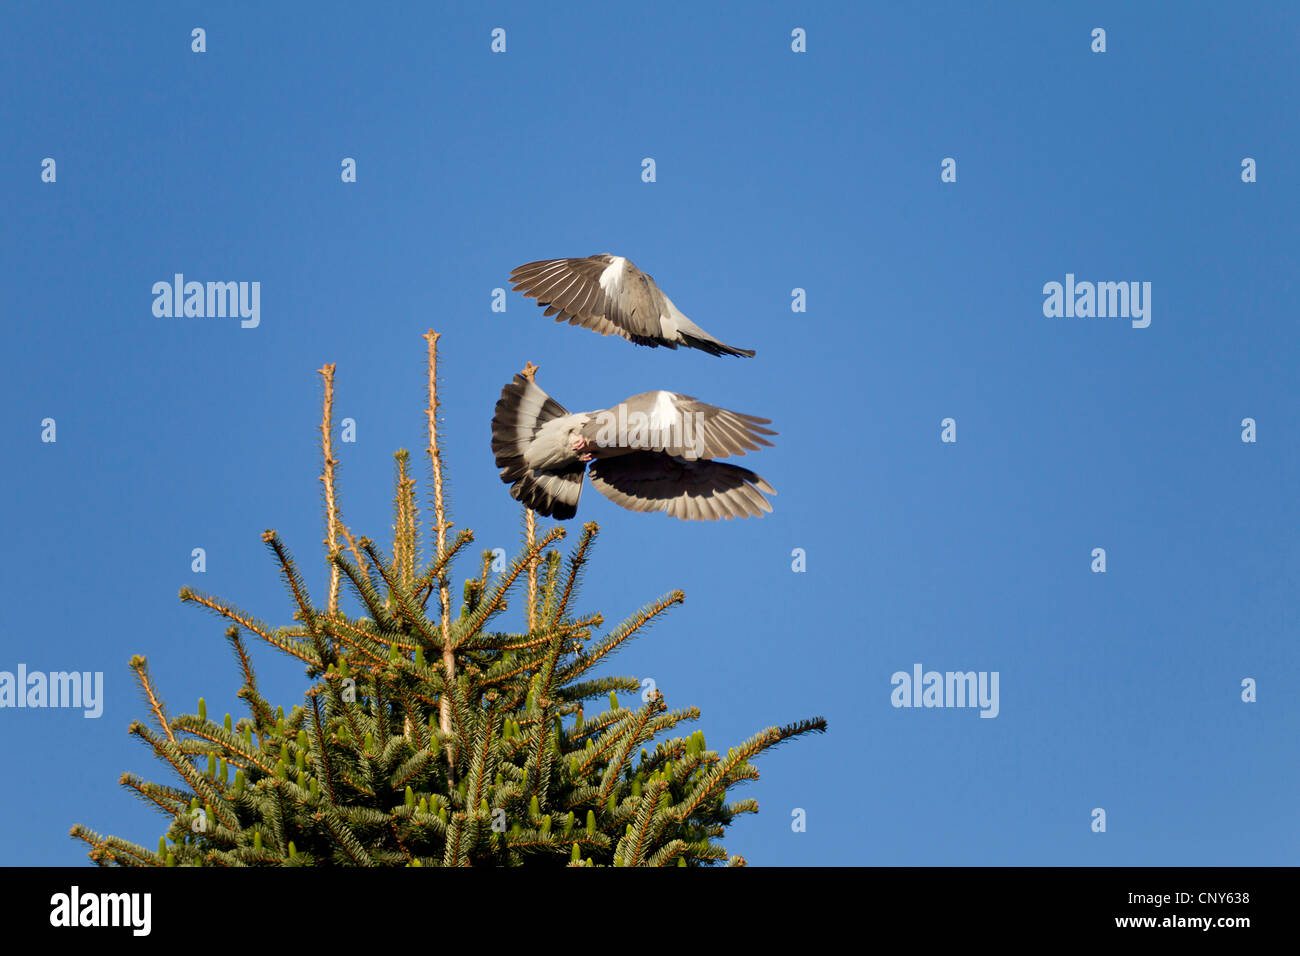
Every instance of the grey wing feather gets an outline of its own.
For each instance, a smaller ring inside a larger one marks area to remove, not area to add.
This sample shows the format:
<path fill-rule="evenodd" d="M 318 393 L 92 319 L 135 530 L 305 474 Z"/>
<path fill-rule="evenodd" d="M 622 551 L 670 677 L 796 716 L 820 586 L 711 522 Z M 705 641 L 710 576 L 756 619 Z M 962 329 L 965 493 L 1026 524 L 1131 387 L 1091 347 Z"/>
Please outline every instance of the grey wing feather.
<path fill-rule="evenodd" d="M 582 258 L 569 258 L 535 261 L 516 267 L 510 274 L 513 290 L 535 299 L 546 308 L 544 315 L 556 315 L 556 320 L 593 330 L 603 335 L 615 334 L 641 345 L 656 346 L 663 344 L 660 336 L 659 309 L 654 294 L 657 290 L 631 263 L 616 295 L 610 296 L 600 285 L 600 276 L 614 259 L 611 255 L 604 254 Z"/>
<path fill-rule="evenodd" d="M 655 391 L 630 397 L 620 404 L 627 407 L 627 413 L 640 412 L 651 418 L 663 395 L 670 396 L 676 419 L 672 427 L 651 429 L 647 437 L 650 441 L 647 449 L 687 458 L 722 458 L 742 455 L 773 444 L 763 436 L 775 436 L 778 432 L 762 426 L 770 424 L 770 420 L 713 406 L 687 395 Z M 617 414 L 618 405 L 609 411 Z"/>
<path fill-rule="evenodd" d="M 639 512 L 662 511 L 682 520 L 710 520 L 757 517 L 773 509 L 762 493 L 775 494 L 774 488 L 752 471 L 723 462 L 692 460 L 650 451 L 639 451 L 616 457 L 597 460 L 590 468 L 591 483 L 604 495 L 623 508 Z"/>

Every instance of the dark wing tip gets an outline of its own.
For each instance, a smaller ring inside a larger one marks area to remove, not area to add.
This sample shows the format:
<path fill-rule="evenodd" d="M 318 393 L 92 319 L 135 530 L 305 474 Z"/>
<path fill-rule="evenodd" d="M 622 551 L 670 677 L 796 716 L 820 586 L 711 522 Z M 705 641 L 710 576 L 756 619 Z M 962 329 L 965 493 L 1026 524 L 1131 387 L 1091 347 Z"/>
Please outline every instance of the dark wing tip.
<path fill-rule="evenodd" d="M 713 340 L 698 338 L 682 332 L 683 341 L 689 346 L 715 356 L 733 356 L 751 358 L 756 355 L 756 350 L 738 348 Z"/>

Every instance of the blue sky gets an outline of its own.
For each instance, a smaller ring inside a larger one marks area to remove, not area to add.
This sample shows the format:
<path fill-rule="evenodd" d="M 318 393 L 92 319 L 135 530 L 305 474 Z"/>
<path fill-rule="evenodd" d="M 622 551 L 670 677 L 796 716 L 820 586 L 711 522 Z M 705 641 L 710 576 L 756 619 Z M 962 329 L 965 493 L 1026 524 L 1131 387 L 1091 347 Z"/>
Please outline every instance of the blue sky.
<path fill-rule="evenodd" d="M 1297 61 L 1294 5 L 1121 4 L 889 5 L 464 5 L 374 10 L 349 4 L 159 4 L 135 9 L 10 1 L 0 9 L 0 181 L 7 372 L 0 381 L 6 511 L 0 669 L 103 671 L 104 713 L 1 709 L 0 863 L 77 864 L 86 858 L 66 832 L 77 821 L 152 846 L 164 823 L 116 784 L 123 771 L 169 780 L 126 725 L 146 715 L 125 662 L 146 653 L 173 712 L 241 710 L 221 622 L 177 601 L 185 584 L 226 597 L 277 624 L 291 611 L 259 532 L 274 526 L 324 593 L 316 440 L 322 363 L 337 362 L 338 416 L 357 420 L 358 442 L 340 447 L 343 514 L 358 533 L 388 537 L 393 450 L 422 447 L 424 330 L 440 332 L 452 518 L 484 547 L 517 547 L 519 512 L 493 469 L 488 424 L 501 385 L 529 359 L 542 367 L 537 382 L 573 411 L 662 387 L 775 420 L 776 446 L 742 460 L 779 490 L 765 519 L 702 525 L 624 512 L 588 488 L 578 515 L 603 529 L 580 605 L 614 622 L 676 587 L 688 598 L 603 672 L 653 678 L 671 707 L 699 706 L 710 746 L 724 749 L 764 727 L 822 713 L 831 731 L 772 751 L 743 792 L 762 806 L 724 841 L 755 864 L 1291 864 L 1297 859 L 1297 485 Z M 631 257 L 710 333 L 759 353 L 753 361 L 641 348 L 555 323 L 516 293 L 494 314 L 491 293 L 523 261 L 610 251 Z M 191 279 L 260 281 L 261 322 L 153 316 L 151 286 L 179 271 Z M 924 670 L 999 672 L 999 712 L 891 706 L 891 674 Z M 1044 316 L 1044 283 L 1081 280 L 1151 282 L 1151 322 Z M 300 669 L 256 645 L 265 694 L 290 706 L 306 687 Z M 191 53 L 191 28 L 207 29 L 207 53 Z M 207 549 L 207 573 L 190 572 L 192 548 Z M 342 158 L 356 158 L 357 183 L 340 182 Z M 506 53 L 488 50 L 494 27 L 506 29 Z M 807 30 L 807 53 L 791 52 L 793 28 Z M 1256 160 L 1258 182 L 1242 183 L 1242 158 Z M 44 418 L 57 420 L 57 443 L 41 443 Z M 1242 702 L 1242 679 L 1257 680 L 1258 702 Z M 57 160 L 57 182 L 41 182 L 43 158 Z M 806 289 L 807 312 L 791 312 L 792 289 Z M 1090 51 L 1093 28 L 1106 29 L 1106 53 Z M 807 832 L 791 832 L 792 809 L 807 811 Z M 657 182 L 641 181 L 642 158 L 655 159 Z M 957 421 L 957 442 L 939 440 L 946 417 Z M 1257 421 L 1257 442 L 1240 440 L 1245 417 Z"/>

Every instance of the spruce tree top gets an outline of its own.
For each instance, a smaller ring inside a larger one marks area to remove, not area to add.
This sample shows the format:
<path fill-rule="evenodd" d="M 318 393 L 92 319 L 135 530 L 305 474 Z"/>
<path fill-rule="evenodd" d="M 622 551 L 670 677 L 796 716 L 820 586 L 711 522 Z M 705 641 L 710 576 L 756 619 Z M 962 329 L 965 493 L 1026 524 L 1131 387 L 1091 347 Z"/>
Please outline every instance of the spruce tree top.
<path fill-rule="evenodd" d="M 678 726 L 699 717 L 698 708 L 669 710 L 660 692 L 638 701 L 636 678 L 594 675 L 598 665 L 685 597 L 679 590 L 653 601 L 599 637 L 602 616 L 573 608 L 598 529 L 586 523 L 566 559 L 552 546 L 566 535 L 560 526 L 538 534 L 534 512 L 524 510 L 522 551 L 504 570 L 485 552 L 453 612 L 450 566 L 474 539 L 465 529 L 450 542 L 438 422 L 436 332 L 425 335 L 428 361 L 427 454 L 432 477 L 434 547 L 421 564 L 419 509 L 407 451 L 397 451 L 392 554 L 346 528 L 339 508 L 333 422 L 334 365 L 325 365 L 321 438 L 328 588 L 324 606 L 315 605 L 293 557 L 274 530 L 263 535 L 292 598 L 294 624 L 275 628 L 224 600 L 184 588 L 181 600 L 209 609 L 231 623 L 224 633 L 238 662 L 247 716 L 212 720 L 201 698 L 196 713 L 170 717 L 142 656 L 130 661 L 154 723 L 129 726 L 179 778 L 176 785 L 157 784 L 126 773 L 120 783 L 166 817 L 170 825 L 154 850 L 76 825 L 71 834 L 90 844 L 89 858 L 101 865 L 144 866 L 467 866 L 471 865 L 684 866 L 745 863 L 718 842 L 736 815 L 759 809 L 754 799 L 727 802 L 728 790 L 759 775 L 750 760 L 782 741 L 827 727 L 820 717 L 766 730 L 722 754 L 709 748 L 701 731 L 686 733 Z M 249 633 L 304 664 L 311 684 L 302 703 L 285 711 L 261 696 L 245 637 Z M 519 590 L 524 589 L 527 630 L 516 633 L 490 629 Z M 344 578 L 357 602 L 356 617 L 339 606 Z"/>

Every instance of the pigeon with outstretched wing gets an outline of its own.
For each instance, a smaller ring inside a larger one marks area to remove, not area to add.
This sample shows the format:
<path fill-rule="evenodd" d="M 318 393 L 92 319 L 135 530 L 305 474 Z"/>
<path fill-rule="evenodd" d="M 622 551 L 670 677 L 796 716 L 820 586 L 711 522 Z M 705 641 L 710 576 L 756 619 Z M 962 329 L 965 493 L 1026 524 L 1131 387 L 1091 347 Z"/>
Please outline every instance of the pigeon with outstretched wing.
<path fill-rule="evenodd" d="M 615 334 L 639 345 L 676 349 L 680 346 L 698 349 L 714 355 L 755 356 L 755 351 L 730 346 L 710 335 L 684 315 L 658 287 L 652 277 L 641 271 L 626 257 L 602 254 L 581 258 L 567 258 L 536 261 L 518 267 L 509 274 L 513 289 L 545 306 L 545 315 L 607 335 Z"/>
<path fill-rule="evenodd" d="M 635 395 L 608 409 L 570 414 L 529 377 L 519 373 L 502 390 L 492 422 L 492 449 L 503 482 L 511 485 L 511 496 L 544 516 L 567 519 L 575 515 L 589 461 L 592 484 L 620 507 L 642 512 L 663 511 L 682 520 L 711 520 L 758 516 L 772 509 L 763 494 L 775 494 L 773 487 L 752 471 L 713 459 L 738 455 L 772 444 L 763 437 L 777 433 L 764 427 L 769 420 L 708 405 L 692 397 L 662 390 Z"/>

